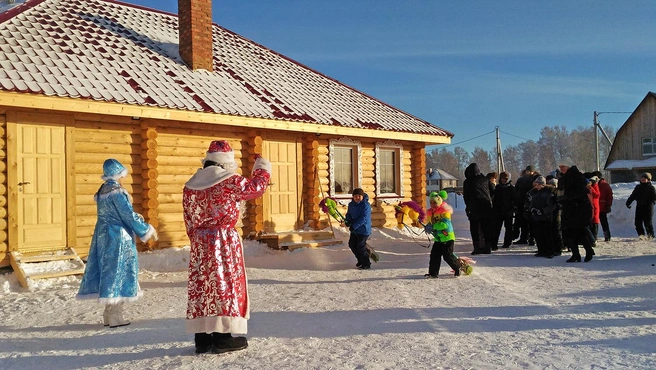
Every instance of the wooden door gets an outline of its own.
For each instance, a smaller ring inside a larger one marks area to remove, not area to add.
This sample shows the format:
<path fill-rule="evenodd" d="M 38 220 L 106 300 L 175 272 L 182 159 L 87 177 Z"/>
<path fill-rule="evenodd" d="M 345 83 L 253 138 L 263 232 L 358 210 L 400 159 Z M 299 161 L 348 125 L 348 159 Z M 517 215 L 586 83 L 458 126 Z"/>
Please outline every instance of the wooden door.
<path fill-rule="evenodd" d="M 53 126 L 34 124 L 16 124 L 16 152 L 17 232 L 17 250 L 21 252 L 38 251 L 62 249 L 66 247 L 66 182 L 65 149 L 65 128 L 61 126 Z"/>
<path fill-rule="evenodd" d="M 263 157 L 268 159 L 272 164 L 271 184 L 264 196 L 263 204 L 264 216 L 264 231 L 269 232 L 278 232 L 296 230 L 300 225 L 300 203 L 301 196 L 300 191 L 302 182 L 301 165 L 301 144 L 291 134 L 281 135 L 272 134 L 265 137 L 263 143 Z"/>

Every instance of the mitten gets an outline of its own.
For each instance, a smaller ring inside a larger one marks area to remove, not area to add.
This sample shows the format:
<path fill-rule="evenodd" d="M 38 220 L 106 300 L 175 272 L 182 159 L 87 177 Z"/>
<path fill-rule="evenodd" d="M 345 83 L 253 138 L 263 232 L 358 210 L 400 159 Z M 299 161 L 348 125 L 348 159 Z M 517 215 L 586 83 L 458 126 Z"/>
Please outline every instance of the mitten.
<path fill-rule="evenodd" d="M 426 234 L 432 234 L 433 228 L 432 224 L 429 223 L 424 226 L 424 230 Z"/>

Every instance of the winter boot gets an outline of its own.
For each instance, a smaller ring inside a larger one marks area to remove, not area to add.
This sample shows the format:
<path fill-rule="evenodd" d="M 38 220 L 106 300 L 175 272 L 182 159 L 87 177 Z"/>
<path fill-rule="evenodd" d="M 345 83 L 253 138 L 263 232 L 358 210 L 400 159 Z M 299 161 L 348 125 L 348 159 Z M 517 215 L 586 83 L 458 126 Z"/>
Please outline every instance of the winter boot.
<path fill-rule="evenodd" d="M 209 352 L 212 348 L 213 344 L 212 335 L 207 333 L 195 333 L 194 339 L 195 343 L 195 353 L 198 354 Z"/>
<path fill-rule="evenodd" d="M 608 242 L 609 240 L 610 242 L 611 238 L 610 231 L 604 231 L 604 240 Z"/>
<path fill-rule="evenodd" d="M 104 326 L 109 326 L 109 316 L 111 315 L 112 309 L 113 306 L 108 304 L 104 306 L 106 307 L 105 308 L 103 314 L 103 322 Z"/>
<path fill-rule="evenodd" d="M 109 318 L 109 327 L 112 328 L 118 327 L 125 326 L 131 323 L 123 318 L 123 302 L 116 304 L 111 308 L 111 313 L 108 318 Z"/>
<path fill-rule="evenodd" d="M 248 345 L 246 337 L 232 337 L 230 333 L 223 333 L 213 332 L 212 335 L 213 348 L 213 352 L 218 354 L 223 353 L 245 349 Z"/>

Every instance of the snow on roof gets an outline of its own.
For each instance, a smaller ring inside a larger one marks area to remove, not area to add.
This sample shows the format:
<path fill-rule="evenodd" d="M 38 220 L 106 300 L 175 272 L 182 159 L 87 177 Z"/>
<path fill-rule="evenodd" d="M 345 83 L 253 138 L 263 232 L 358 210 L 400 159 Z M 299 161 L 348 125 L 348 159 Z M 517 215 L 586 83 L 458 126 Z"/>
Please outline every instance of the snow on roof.
<path fill-rule="evenodd" d="M 429 172 L 429 175 L 427 179 L 432 180 L 436 180 L 440 179 L 447 180 L 457 180 L 457 178 L 443 170 L 439 169 L 431 169 L 433 170 Z"/>
<path fill-rule="evenodd" d="M 176 15 L 109 0 L 32 0 L 0 15 L 0 90 L 112 102 L 251 117 L 308 122 L 314 124 L 361 128 L 451 137 L 453 134 L 377 100 L 215 24 L 213 28 L 214 71 L 188 69 L 178 54 L 178 19 Z"/>
<path fill-rule="evenodd" d="M 609 164 L 605 169 L 608 170 L 628 170 L 637 169 L 656 168 L 656 157 L 652 157 L 642 160 L 616 160 Z"/>

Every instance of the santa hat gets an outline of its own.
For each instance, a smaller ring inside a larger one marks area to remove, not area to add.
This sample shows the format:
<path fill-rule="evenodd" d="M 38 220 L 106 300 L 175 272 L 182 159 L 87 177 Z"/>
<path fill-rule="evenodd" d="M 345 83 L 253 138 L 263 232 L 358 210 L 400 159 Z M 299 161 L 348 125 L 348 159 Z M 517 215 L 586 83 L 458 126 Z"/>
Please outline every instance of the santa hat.
<path fill-rule="evenodd" d="M 111 158 L 104 161 L 103 166 L 103 175 L 100 177 L 105 181 L 112 180 L 116 180 L 123 177 L 127 176 L 127 169 L 116 159 Z"/>
<path fill-rule="evenodd" d="M 229 144 L 226 140 L 219 140 L 211 142 L 208 150 L 207 150 L 205 159 L 201 160 L 203 164 L 207 161 L 211 161 L 220 164 L 235 164 L 235 159 L 234 152 Z"/>

